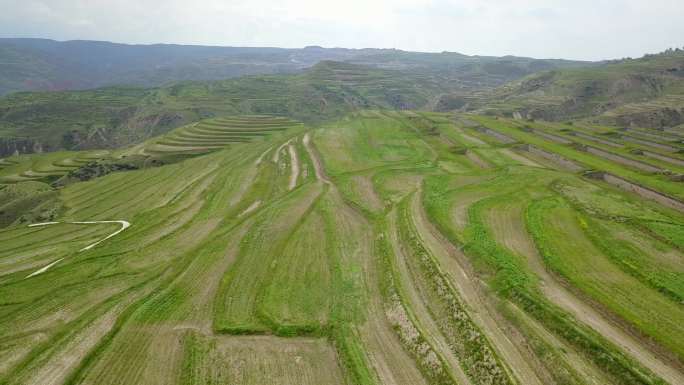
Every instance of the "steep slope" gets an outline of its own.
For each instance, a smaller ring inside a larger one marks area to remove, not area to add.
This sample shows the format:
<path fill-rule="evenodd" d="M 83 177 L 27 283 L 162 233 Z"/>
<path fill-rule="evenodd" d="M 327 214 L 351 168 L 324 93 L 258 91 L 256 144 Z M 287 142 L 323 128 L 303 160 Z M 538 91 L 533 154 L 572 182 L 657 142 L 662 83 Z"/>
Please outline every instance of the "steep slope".
<path fill-rule="evenodd" d="M 559 120 L 578 117 L 597 116 L 600 121 L 624 125 L 634 125 L 657 128 L 676 126 L 684 122 L 684 105 L 681 100 L 684 93 L 684 50 L 674 50 L 655 55 L 648 55 L 639 59 L 628 59 L 595 67 L 549 71 L 533 75 L 499 88 L 489 96 L 490 100 L 484 104 L 484 110 L 508 115 L 519 114 L 524 117 L 549 120 Z"/>

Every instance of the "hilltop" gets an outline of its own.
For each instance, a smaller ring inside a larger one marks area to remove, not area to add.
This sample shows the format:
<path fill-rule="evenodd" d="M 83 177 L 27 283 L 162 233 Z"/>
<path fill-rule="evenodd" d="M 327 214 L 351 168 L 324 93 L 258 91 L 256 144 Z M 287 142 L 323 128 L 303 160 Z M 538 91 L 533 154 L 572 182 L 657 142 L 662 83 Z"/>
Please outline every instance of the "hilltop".
<path fill-rule="evenodd" d="M 543 60 L 510 56 L 502 57 L 469 56 L 452 52 L 434 53 L 409 52 L 393 49 L 362 49 L 326 48 L 311 46 L 299 49 L 290 49 L 266 47 L 229 47 L 165 44 L 133 45 L 96 41 L 57 41 L 45 39 L 5 39 L 0 39 L 0 95 L 18 91 L 33 91 L 86 89 L 117 85 L 134 85 L 144 87 L 154 87 L 185 80 L 217 80 L 248 75 L 295 73 L 324 60 L 343 61 L 386 69 L 433 71 L 447 71 L 451 77 L 462 80 L 467 85 L 496 85 L 544 69 L 572 67 L 590 63 L 565 60 Z"/>

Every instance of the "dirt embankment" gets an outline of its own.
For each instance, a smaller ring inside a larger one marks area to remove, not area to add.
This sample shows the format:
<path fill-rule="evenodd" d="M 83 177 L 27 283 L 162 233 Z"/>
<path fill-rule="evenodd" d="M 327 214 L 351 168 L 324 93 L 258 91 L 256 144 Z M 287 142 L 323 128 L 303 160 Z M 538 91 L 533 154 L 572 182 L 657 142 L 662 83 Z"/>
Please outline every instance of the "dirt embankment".
<path fill-rule="evenodd" d="M 580 138 L 598 143 L 612 147 L 617 148 L 623 148 L 624 146 L 625 145 L 608 140 L 591 135 L 582 133 L 580 132 L 574 131 L 570 133 L 570 134 L 579 138 Z"/>
<path fill-rule="evenodd" d="M 677 152 L 679 149 L 675 147 L 668 145 L 647 140 L 638 138 L 632 136 L 624 135 L 620 138 L 625 141 L 638 144 L 663 150 L 671 152 Z"/>
<path fill-rule="evenodd" d="M 573 142 L 572 141 L 564 137 L 538 130 L 532 130 L 531 132 L 548 140 L 554 142 L 562 144 L 570 144 Z"/>
<path fill-rule="evenodd" d="M 612 161 L 626 166 L 635 168 L 645 172 L 658 173 L 666 171 L 661 168 L 642 162 L 628 158 L 606 151 L 594 147 L 588 146 L 581 146 L 580 149 L 589 153 Z"/>
<path fill-rule="evenodd" d="M 425 333 L 425 337 L 436 352 L 445 360 L 447 369 L 457 378 L 460 385 L 469 385 L 472 383 L 461 367 L 460 361 L 453 352 L 448 342 L 440 330 L 437 322 L 433 319 L 426 303 L 429 299 L 425 298 L 417 286 L 413 283 L 406 256 L 401 246 L 398 235 L 398 231 L 396 223 L 396 212 L 390 213 L 388 223 L 393 251 L 396 257 L 397 269 L 400 275 L 401 284 L 405 298 L 405 301 L 409 303 L 418 322 Z"/>
<path fill-rule="evenodd" d="M 666 156 L 656 153 L 648 151 L 640 151 L 641 155 L 662 161 L 670 163 L 676 165 L 684 167 L 684 160 L 676 158 Z"/>
<path fill-rule="evenodd" d="M 288 147 L 288 151 L 290 156 L 291 162 L 291 171 L 290 178 L 288 186 L 288 190 L 292 190 L 296 187 L 299 174 L 300 170 L 299 161 L 296 151 L 293 145 L 289 143 Z"/>
<path fill-rule="evenodd" d="M 535 156 L 548 160 L 564 169 L 569 171 L 576 172 L 584 170 L 584 167 L 577 163 L 573 161 L 563 157 L 557 154 L 543 150 L 535 146 L 528 144 L 519 147 L 523 150 L 526 151 Z"/>
<path fill-rule="evenodd" d="M 490 169 L 491 165 L 476 153 L 475 152 L 470 150 L 466 150 L 466 154 L 465 152 L 466 157 L 478 167 L 482 169 Z"/>
<path fill-rule="evenodd" d="M 312 162 L 314 166 L 315 175 L 317 179 L 325 183 L 330 184 L 331 182 L 327 177 L 325 173 L 319 156 L 316 150 L 313 146 L 310 140 L 310 135 L 307 131 L 303 138 L 303 143 Z"/>
<path fill-rule="evenodd" d="M 540 279 L 540 288 L 545 296 L 552 302 L 571 314 L 579 321 L 588 326 L 619 347 L 629 355 L 662 378 L 673 384 L 684 383 L 684 374 L 662 361 L 635 338 L 593 307 L 576 296 L 548 271 L 529 234 L 526 232 L 521 208 L 516 212 L 509 210 L 502 214 L 490 216 L 488 221 L 496 239 L 512 251 L 527 258 L 528 265 Z"/>
<path fill-rule="evenodd" d="M 651 189 L 642 186 L 606 172 L 592 172 L 585 175 L 590 178 L 602 180 L 608 183 L 626 191 L 632 192 L 646 199 L 651 200 L 684 213 L 684 202 Z"/>
<path fill-rule="evenodd" d="M 467 257 L 444 237 L 428 220 L 420 202 L 420 194 L 415 194 L 411 203 L 412 217 L 419 235 L 425 245 L 438 260 L 440 264 L 452 281 L 464 301 L 472 311 L 471 315 L 473 319 L 485 333 L 497 352 L 508 365 L 510 369 L 518 379 L 524 379 L 524 384 L 543 384 L 532 365 L 534 360 L 532 352 L 525 352 L 515 335 L 507 325 L 503 324 L 493 305 L 487 299 L 480 282 L 469 263 Z"/>
<path fill-rule="evenodd" d="M 517 141 L 514 139 L 506 135 L 488 128 L 484 127 L 479 127 L 475 129 L 480 132 L 490 136 L 503 143 L 506 144 L 516 143 Z"/>

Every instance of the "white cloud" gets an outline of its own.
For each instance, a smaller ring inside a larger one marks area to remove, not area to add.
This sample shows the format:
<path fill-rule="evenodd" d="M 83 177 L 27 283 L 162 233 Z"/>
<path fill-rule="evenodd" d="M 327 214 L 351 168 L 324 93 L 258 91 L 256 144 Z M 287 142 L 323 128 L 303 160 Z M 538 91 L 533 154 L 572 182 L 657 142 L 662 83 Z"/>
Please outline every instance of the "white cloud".
<path fill-rule="evenodd" d="M 539 57 L 557 57 L 587 59 L 598 59 L 640 55 L 684 44 L 684 3 L 680 0 L 576 0 L 572 1 L 550 0 L 361 0 L 328 1 L 320 0 L 228 0 L 116 0 L 0 0 L 0 36 L 26 36 L 65 39 L 93 39 L 135 43 L 150 43 L 161 42 L 195 44 L 299 47 L 311 44 L 351 47 L 393 47 L 412 50 L 431 51 L 451 50 L 472 54 L 504 55 L 511 54 Z"/>

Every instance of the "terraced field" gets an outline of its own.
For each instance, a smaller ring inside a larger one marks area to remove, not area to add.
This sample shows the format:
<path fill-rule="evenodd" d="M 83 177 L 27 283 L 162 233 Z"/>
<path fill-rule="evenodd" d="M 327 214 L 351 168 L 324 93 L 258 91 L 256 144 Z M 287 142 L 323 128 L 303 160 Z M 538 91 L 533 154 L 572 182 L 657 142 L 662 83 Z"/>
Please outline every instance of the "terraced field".
<path fill-rule="evenodd" d="M 197 123 L 179 128 L 163 136 L 151 140 L 136 147 L 131 151 L 125 152 L 126 155 L 134 154 L 157 157 L 168 157 L 193 155 L 198 155 L 225 148 L 233 144 L 237 144 L 260 140 L 275 133 L 301 125 L 289 119 L 285 118 L 266 116 L 237 116 L 203 120 Z"/>
<path fill-rule="evenodd" d="M 56 152 L 38 156 L 32 155 L 17 155 L 6 158 L 0 160 L 0 183 L 11 183 L 41 180 L 54 180 L 82 166 L 95 161 L 108 158 L 109 152 L 105 150 L 95 150 L 97 151 L 79 152 Z"/>
<path fill-rule="evenodd" d="M 60 204 L 50 216 L 20 217 L 0 228 L 0 384 L 684 384 L 684 224 L 681 154 L 682 144 L 655 130 L 622 131 L 609 127 L 522 121 L 471 115 L 367 110 L 315 127 L 272 116 L 241 116 L 203 120 L 137 146 L 108 153 L 59 153 L 7 159 L 0 164 L 0 196 L 16 196 L 26 190 Z M 93 157 L 158 159 L 136 170 L 118 171 L 86 181 L 50 186 L 50 178 L 33 179 L 32 172 L 66 173 Z M 628 134 L 674 147 L 677 152 L 623 139 Z M 337 71 L 340 80 L 354 81 L 357 74 Z"/>

